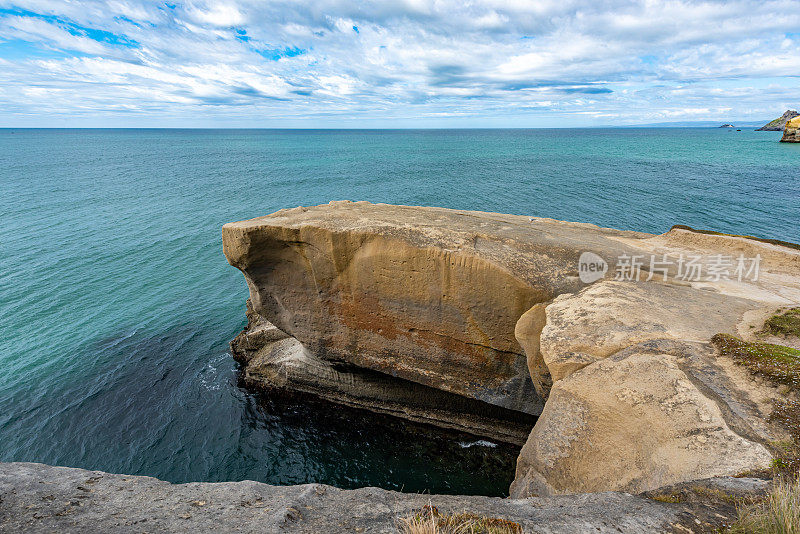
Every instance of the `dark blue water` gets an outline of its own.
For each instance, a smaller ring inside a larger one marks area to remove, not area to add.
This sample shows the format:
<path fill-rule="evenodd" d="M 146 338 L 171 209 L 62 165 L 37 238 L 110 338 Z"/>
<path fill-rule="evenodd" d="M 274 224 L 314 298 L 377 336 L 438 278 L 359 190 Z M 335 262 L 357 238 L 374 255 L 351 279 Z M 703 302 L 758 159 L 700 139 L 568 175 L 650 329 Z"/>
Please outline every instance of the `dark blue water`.
<path fill-rule="evenodd" d="M 702 129 L 610 129 L 606 130 L 267 131 L 93 130 L 0 130 L 0 460 L 35 461 L 159 477 L 172 481 L 253 479 L 282 485 L 314 481 L 349 487 L 372 485 L 415 491 L 503 494 L 511 478 L 516 451 L 511 447 L 465 446 L 469 439 L 326 404 L 255 396 L 237 387 L 236 367 L 227 353 L 227 343 L 243 326 L 246 289 L 240 273 L 227 265 L 221 252 L 220 229 L 223 223 L 261 215 L 283 208 L 345 199 L 461 208 L 550 217 L 660 233 L 675 224 L 800 242 L 800 182 L 797 178 L 800 145 L 778 144 L 780 133 Z"/>

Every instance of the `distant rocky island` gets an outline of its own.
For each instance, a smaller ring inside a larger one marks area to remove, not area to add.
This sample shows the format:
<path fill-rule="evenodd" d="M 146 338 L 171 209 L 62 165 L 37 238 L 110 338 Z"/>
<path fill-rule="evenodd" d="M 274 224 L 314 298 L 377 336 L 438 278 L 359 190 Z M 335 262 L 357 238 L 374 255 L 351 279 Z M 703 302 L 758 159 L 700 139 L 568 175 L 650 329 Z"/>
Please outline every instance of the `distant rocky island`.
<path fill-rule="evenodd" d="M 727 123 L 720 126 L 718 127 L 721 128 L 734 128 L 734 125 Z"/>
<path fill-rule="evenodd" d="M 755 131 L 783 131 L 788 121 L 797 117 L 800 116 L 800 113 L 794 110 L 787 110 L 782 116 L 777 118 L 773 120 L 761 127 Z"/>

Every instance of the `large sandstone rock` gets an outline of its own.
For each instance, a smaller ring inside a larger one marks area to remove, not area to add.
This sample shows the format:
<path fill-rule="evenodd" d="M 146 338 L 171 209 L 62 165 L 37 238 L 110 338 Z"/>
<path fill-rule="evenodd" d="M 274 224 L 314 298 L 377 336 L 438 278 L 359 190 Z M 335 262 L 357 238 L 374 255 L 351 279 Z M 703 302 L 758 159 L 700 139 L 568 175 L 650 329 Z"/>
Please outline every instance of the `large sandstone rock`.
<path fill-rule="evenodd" d="M 324 206 L 284 210 L 268 216 L 223 226 L 223 248 L 228 261 L 246 275 L 253 311 L 299 342 L 308 354 L 327 362 L 342 362 L 515 411 L 536 415 L 542 410 L 544 389 L 536 390 L 528 369 L 528 359 L 513 334 L 517 319 L 534 305 L 583 287 L 577 273 L 578 256 L 588 250 L 612 259 L 632 248 L 617 238 L 640 239 L 647 235 L 606 229 L 595 226 L 508 215 L 352 202 L 336 202 Z M 362 402 L 369 407 L 368 393 Z"/>
<path fill-rule="evenodd" d="M 520 455 L 511 494 L 516 497 L 605 490 L 638 491 L 705 476 L 731 475 L 768 465 L 771 457 L 765 445 L 787 437 L 784 430 L 770 423 L 772 402 L 781 398 L 776 389 L 758 381 L 733 363 L 717 356 L 709 340 L 719 332 L 752 337 L 765 318 L 781 306 L 800 302 L 800 253 L 791 246 L 738 237 L 676 229 L 664 235 L 636 241 L 634 245 L 661 258 L 701 257 L 705 269 L 718 254 L 761 258 L 758 278 L 687 281 L 648 274 L 631 281 L 602 280 L 576 293 L 560 295 L 540 310 L 523 315 L 516 327 L 517 338 L 529 354 L 535 353 L 549 372 L 552 389 L 543 412 Z"/>
<path fill-rule="evenodd" d="M 517 523 L 526 533 L 557 534 L 579 534 L 590 532 L 601 534 L 710 531 L 722 519 L 730 518 L 735 512 L 732 506 L 671 504 L 621 493 L 607 493 L 518 500 L 472 496 L 406 494 L 374 488 L 343 490 L 319 484 L 275 486 L 249 481 L 236 482 L 173 484 L 148 477 L 123 475 L 26 463 L 0 463 L 0 532 L 53 533 L 195 533 L 218 532 L 263 533 L 357 533 L 396 534 L 398 518 L 412 515 L 430 504 L 443 513 L 470 513 Z M 764 492 L 765 484 L 756 480 L 720 480 L 705 481 L 710 493 L 744 497 Z"/>
<path fill-rule="evenodd" d="M 250 290 L 249 327 L 231 344 L 235 356 L 245 364 L 245 378 L 252 386 L 289 388 L 314 393 L 335 401 L 469 431 L 512 442 L 520 442 L 534 415 L 541 414 L 521 453 L 512 492 L 515 497 L 609 490 L 640 491 L 707 476 L 731 475 L 769 465 L 768 443 L 786 437 L 768 421 L 777 389 L 755 380 L 739 367 L 717 355 L 708 341 L 718 332 L 750 336 L 775 308 L 800 304 L 800 249 L 794 245 L 677 227 L 659 236 L 521 216 L 336 201 L 330 205 L 281 211 L 265 217 L 224 225 L 223 240 L 227 260 L 243 272 Z M 759 271 L 737 278 L 733 267 L 738 257 L 759 258 Z M 679 277 L 686 260 L 698 257 L 704 277 Z M 578 273 L 578 259 L 584 255 L 608 266 Z M 640 260 L 640 269 L 625 277 L 623 258 Z M 722 260 L 734 263 L 719 277 Z"/>

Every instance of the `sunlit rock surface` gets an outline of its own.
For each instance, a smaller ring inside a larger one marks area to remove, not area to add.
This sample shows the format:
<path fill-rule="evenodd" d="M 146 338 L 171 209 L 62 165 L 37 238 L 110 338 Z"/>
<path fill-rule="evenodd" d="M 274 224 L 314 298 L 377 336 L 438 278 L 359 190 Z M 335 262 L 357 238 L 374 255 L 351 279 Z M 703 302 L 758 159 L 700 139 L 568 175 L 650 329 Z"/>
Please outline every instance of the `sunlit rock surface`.
<path fill-rule="evenodd" d="M 769 444 L 787 435 L 768 421 L 777 390 L 717 355 L 709 340 L 719 332 L 749 338 L 776 308 L 800 305 L 800 250 L 794 245 L 676 227 L 662 235 L 617 231 L 592 225 L 501 214 L 337 201 L 327 205 L 281 211 L 265 217 L 225 225 L 222 232 L 226 259 L 243 272 L 250 290 L 249 325 L 231 345 L 235 356 L 245 364 L 244 377 L 251 386 L 302 390 L 340 402 L 524 444 L 511 496 L 549 495 L 612 490 L 638 492 L 704 477 L 729 476 L 770 465 Z M 539 413 L 533 432 L 524 438 Z"/>
<path fill-rule="evenodd" d="M 800 117 L 797 117 L 787 122 L 784 128 L 782 137 L 781 142 L 789 142 L 800 143 Z"/>

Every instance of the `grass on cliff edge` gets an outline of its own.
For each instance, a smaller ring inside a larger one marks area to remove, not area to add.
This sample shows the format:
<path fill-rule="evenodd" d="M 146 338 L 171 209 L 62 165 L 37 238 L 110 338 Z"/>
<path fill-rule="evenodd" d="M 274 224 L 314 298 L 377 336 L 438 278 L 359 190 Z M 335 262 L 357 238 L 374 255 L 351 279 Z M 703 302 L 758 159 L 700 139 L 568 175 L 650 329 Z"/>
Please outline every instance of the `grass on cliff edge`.
<path fill-rule="evenodd" d="M 721 355 L 731 357 L 736 363 L 745 367 L 752 373 L 777 383 L 794 388 L 800 386 L 800 351 L 784 346 L 758 342 L 747 342 L 729 334 L 717 334 L 711 340 L 719 350 Z M 787 430 L 792 438 L 790 442 L 771 444 L 774 457 L 772 468 L 774 477 L 796 478 L 800 469 L 800 402 L 787 396 L 786 400 L 776 400 L 770 419 Z"/>
<path fill-rule="evenodd" d="M 738 508 L 738 518 L 727 531 L 728 534 L 795 534 L 800 532 L 800 484 L 797 480 L 791 481 L 782 480 L 776 484 L 766 499 L 758 503 L 743 506 Z"/>
<path fill-rule="evenodd" d="M 406 517 L 398 518 L 398 528 L 401 534 L 522 534 L 523 530 L 519 524 L 503 519 L 483 517 L 468 513 L 452 514 L 441 514 L 435 506 L 428 505 Z"/>
<path fill-rule="evenodd" d="M 791 442 L 776 444 L 772 446 L 774 457 L 772 469 L 775 485 L 765 499 L 754 503 L 745 503 L 737 507 L 738 519 L 727 529 L 726 534 L 800 534 L 800 481 L 798 477 L 800 470 L 800 402 L 789 398 L 775 402 L 770 419 L 785 427 L 792 438 Z M 744 366 L 752 373 L 772 381 L 794 388 L 800 385 L 800 351 L 787 347 L 767 343 L 747 342 L 729 334 L 717 334 L 711 339 L 722 355 L 730 357 L 738 364 Z M 791 310 L 785 314 L 773 316 L 766 321 L 763 332 L 779 335 L 794 335 L 800 319 L 800 310 Z"/>
<path fill-rule="evenodd" d="M 762 333 L 787 337 L 791 336 L 800 337 L 800 308 L 794 308 L 783 313 L 774 315 L 766 320 Z"/>
<path fill-rule="evenodd" d="M 800 350 L 773 344 L 757 342 L 747 342 L 729 334 L 717 334 L 712 337 L 712 341 L 724 356 L 731 357 L 736 363 L 744 366 L 752 373 L 773 381 L 793 387 L 800 387 Z M 781 316 L 775 316 L 774 319 Z"/>

